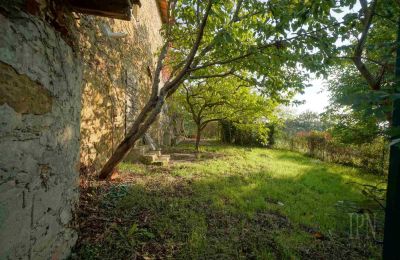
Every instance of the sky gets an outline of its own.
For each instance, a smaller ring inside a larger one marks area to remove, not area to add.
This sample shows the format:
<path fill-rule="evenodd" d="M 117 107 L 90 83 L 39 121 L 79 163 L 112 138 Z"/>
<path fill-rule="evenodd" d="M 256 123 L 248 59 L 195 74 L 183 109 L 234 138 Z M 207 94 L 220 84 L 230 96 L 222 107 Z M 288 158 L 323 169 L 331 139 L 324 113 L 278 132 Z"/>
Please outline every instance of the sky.
<path fill-rule="evenodd" d="M 295 106 L 291 106 L 293 110 L 297 115 L 306 111 L 311 111 L 319 113 L 323 112 L 325 107 L 329 104 L 329 91 L 325 87 L 326 83 L 328 83 L 324 79 L 313 76 L 308 82 L 310 85 L 310 87 L 305 88 L 304 94 L 297 94 L 294 100 L 303 101 L 304 99 L 304 104 Z"/>
<path fill-rule="evenodd" d="M 313 75 L 308 82 L 311 86 L 305 89 L 304 94 L 300 94 L 296 95 L 295 99 L 300 101 L 304 100 L 305 101 L 303 105 L 292 106 L 291 110 L 297 114 L 302 113 L 306 111 L 311 111 L 319 113 L 324 112 L 324 108 L 329 104 L 329 92 L 326 88 L 327 81 L 321 78 L 314 76 Z M 343 16 L 350 12 L 358 11 L 361 7 L 358 0 L 352 9 L 342 8 L 343 13 L 332 13 L 339 22 L 343 20 Z M 342 42 L 338 40 L 336 43 L 337 45 L 348 44 L 348 41 Z"/>

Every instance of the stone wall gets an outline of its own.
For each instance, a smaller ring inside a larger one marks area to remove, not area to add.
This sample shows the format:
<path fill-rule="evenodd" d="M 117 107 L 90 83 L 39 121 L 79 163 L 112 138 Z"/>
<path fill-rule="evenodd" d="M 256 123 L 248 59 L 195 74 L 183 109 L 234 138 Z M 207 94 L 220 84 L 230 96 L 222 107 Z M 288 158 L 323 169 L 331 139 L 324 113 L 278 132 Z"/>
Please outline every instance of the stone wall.
<path fill-rule="evenodd" d="M 160 32 L 162 24 L 156 0 L 142 1 L 142 7 L 135 11 L 135 19 L 131 21 L 122 21 L 74 13 L 46 4 L 46 0 L 7 0 L 0 2 L 0 230 L 0 259 L 62 259 L 67 257 L 77 237 L 72 225 L 73 211 L 78 199 L 78 187 L 79 169 L 82 165 L 97 170 L 113 152 L 149 96 L 156 53 L 162 43 Z M 160 143 L 164 134 L 162 123 L 168 124 L 167 117 L 162 117 L 151 129 L 152 137 Z M 110 37 L 110 33 L 118 36 L 122 32 L 126 37 Z"/>
<path fill-rule="evenodd" d="M 152 77 L 156 61 L 156 54 L 162 43 L 160 32 L 162 22 L 156 0 L 142 1 L 142 6 L 134 11 L 134 19 L 130 21 L 117 20 L 92 16 L 79 15 L 76 25 L 79 40 L 79 50 L 83 58 L 84 81 L 82 98 L 81 129 L 81 162 L 83 167 L 89 167 L 97 172 L 111 155 L 125 135 L 129 127 L 149 96 Z M 161 124 L 156 122 L 151 131 L 153 137 L 160 143 L 163 135 Z M 111 37 L 106 34 L 107 27 L 111 33 L 127 35 L 123 38 Z"/>
<path fill-rule="evenodd" d="M 76 56 L 72 50 L 54 29 L 37 17 L 13 10 L 13 13 L 0 12 L 0 222 L 0 259 L 54 259 L 65 258 L 78 237 L 70 226 L 73 215 L 72 211 L 78 197 L 78 181 L 81 87 L 82 68 Z"/>

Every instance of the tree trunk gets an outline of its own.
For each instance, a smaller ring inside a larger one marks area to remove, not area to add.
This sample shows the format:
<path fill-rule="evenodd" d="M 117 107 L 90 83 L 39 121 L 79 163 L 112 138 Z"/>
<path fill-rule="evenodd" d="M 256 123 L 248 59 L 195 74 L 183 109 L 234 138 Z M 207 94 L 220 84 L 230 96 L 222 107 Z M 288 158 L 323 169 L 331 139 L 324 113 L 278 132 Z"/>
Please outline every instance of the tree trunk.
<path fill-rule="evenodd" d="M 196 139 L 195 148 L 196 152 L 199 152 L 199 148 L 201 137 L 201 125 L 197 124 L 197 132 Z"/>
<path fill-rule="evenodd" d="M 383 257 L 385 259 L 398 259 L 399 254 L 398 252 L 400 237 L 400 146 L 399 148 L 400 143 L 393 144 L 400 139 L 400 134 L 395 130 L 392 139 L 392 144 L 390 147 L 390 157 L 388 179 L 385 218 L 384 238 Z M 396 71 L 396 75 L 397 93 L 399 93 L 400 83 L 400 20 L 399 18 L 398 29 Z M 396 130 L 400 127 L 400 99 L 395 99 L 393 107 L 392 128 Z"/>
<path fill-rule="evenodd" d="M 155 103 L 154 99 L 150 99 L 137 118 L 127 135 L 124 139 L 118 146 L 113 154 L 107 162 L 103 167 L 99 175 L 99 179 L 106 179 L 112 172 L 115 167 L 123 160 L 125 156 L 138 139 L 142 137 L 149 128 L 155 121 L 157 117 L 160 112 L 164 102 L 164 98 L 162 96 L 157 98 L 159 99 Z"/>
<path fill-rule="evenodd" d="M 150 98 L 149 100 L 133 124 L 125 139 L 119 144 L 115 152 L 103 167 L 99 175 L 99 179 L 106 179 L 112 172 L 119 162 L 121 162 L 130 149 L 135 143 L 149 128 L 152 123 L 154 123 L 164 104 L 165 99 L 174 93 L 185 78 L 186 76 L 190 75 L 190 69 L 193 64 L 195 57 L 202 40 L 209 15 L 213 4 L 213 0 L 208 0 L 207 6 L 194 42 L 181 70 L 159 90 L 160 77 L 163 66 L 163 61 L 167 54 L 170 41 L 167 40 L 161 50 L 154 75 Z"/>

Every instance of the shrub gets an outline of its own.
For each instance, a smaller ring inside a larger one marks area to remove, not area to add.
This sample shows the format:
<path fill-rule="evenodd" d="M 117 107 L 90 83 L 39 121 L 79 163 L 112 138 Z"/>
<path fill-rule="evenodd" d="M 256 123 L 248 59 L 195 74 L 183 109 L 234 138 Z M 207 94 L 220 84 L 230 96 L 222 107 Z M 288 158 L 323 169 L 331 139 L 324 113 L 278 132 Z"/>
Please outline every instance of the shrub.
<path fill-rule="evenodd" d="M 381 137 L 375 138 L 372 142 L 361 144 L 343 144 L 332 138 L 327 132 L 310 131 L 312 132 L 299 132 L 292 136 L 283 136 L 277 140 L 275 147 L 305 153 L 312 157 L 313 157 L 330 162 L 339 163 L 345 165 L 353 166 L 364 169 L 370 172 L 383 175 L 386 175 L 388 167 L 388 160 L 389 154 L 387 141 Z"/>
<path fill-rule="evenodd" d="M 243 124 L 234 124 L 228 121 L 221 121 L 221 142 L 245 146 L 266 146 L 268 143 L 268 139 L 269 129 L 265 123 Z"/>

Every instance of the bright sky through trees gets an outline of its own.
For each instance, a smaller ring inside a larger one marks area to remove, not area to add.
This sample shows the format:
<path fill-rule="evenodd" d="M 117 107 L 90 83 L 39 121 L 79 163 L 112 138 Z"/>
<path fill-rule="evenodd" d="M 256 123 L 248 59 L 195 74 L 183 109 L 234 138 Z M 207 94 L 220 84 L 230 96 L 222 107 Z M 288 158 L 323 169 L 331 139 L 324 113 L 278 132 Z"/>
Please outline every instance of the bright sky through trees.
<path fill-rule="evenodd" d="M 293 106 L 293 110 L 298 114 L 302 113 L 306 111 L 312 111 L 318 113 L 320 113 L 324 111 L 325 106 L 327 106 L 329 101 L 329 94 L 328 90 L 324 87 L 327 83 L 325 79 L 316 77 L 314 77 L 309 80 L 310 87 L 305 88 L 304 94 L 297 94 L 294 100 L 304 101 L 304 104 Z"/>
<path fill-rule="evenodd" d="M 322 113 L 329 102 L 329 92 L 325 86 L 327 84 L 327 80 L 323 79 L 322 77 L 318 77 L 313 75 L 308 82 L 311 86 L 304 89 L 304 94 L 297 94 L 293 100 L 304 101 L 304 104 L 298 105 L 293 105 L 292 107 L 295 112 L 299 114 L 306 111 L 310 111 L 318 113 Z M 347 14 L 351 10 L 346 10 L 342 7 L 343 11 L 342 13 L 332 13 L 340 22 L 343 16 Z M 352 11 L 361 9 L 359 2 L 357 2 L 352 9 Z M 336 45 L 348 44 L 348 42 L 344 43 L 338 40 Z"/>

